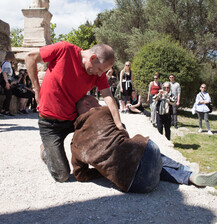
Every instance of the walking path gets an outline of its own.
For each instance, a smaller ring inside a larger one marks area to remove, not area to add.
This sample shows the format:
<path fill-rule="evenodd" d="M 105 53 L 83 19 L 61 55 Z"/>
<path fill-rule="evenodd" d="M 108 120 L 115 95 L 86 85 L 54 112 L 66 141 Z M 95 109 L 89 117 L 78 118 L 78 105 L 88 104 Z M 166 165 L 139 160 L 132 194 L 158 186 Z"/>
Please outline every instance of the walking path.
<path fill-rule="evenodd" d="M 67 223 L 110 223 L 114 224 L 127 223 L 154 223 L 169 224 L 173 223 L 180 224 L 186 223 L 197 224 L 217 224 L 217 190 L 211 187 L 199 188 L 192 186 L 178 185 L 162 181 L 156 190 L 148 194 L 126 194 L 120 191 L 111 183 L 103 178 L 87 183 L 76 182 L 72 175 L 69 182 L 63 183 L 56 182 L 51 178 L 47 168 L 41 160 L 39 153 L 39 147 L 41 143 L 39 133 L 37 122 L 37 114 L 30 114 L 26 115 L 18 115 L 11 117 L 0 118 L 0 224 L 7 224 L 31 223 L 38 224 L 53 223 L 58 224 Z M 157 132 L 150 123 L 148 118 L 142 115 L 121 114 L 122 121 L 126 126 L 131 137 L 138 133 L 143 135 L 148 136 L 160 146 L 161 152 L 184 164 L 189 165 L 189 162 L 178 152 L 174 150 L 171 142 Z M 72 134 L 66 138 L 65 144 L 67 155 L 70 161 L 70 143 Z"/>

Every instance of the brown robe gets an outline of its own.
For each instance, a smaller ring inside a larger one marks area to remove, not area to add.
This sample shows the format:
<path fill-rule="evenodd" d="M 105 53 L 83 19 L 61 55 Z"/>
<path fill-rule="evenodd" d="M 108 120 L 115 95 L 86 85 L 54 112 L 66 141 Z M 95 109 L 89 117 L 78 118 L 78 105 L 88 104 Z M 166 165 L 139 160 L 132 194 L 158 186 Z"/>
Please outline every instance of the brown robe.
<path fill-rule="evenodd" d="M 96 107 L 78 117 L 75 123 L 75 130 L 71 147 L 73 171 L 74 177 L 79 181 L 88 181 L 102 175 L 118 186 L 121 190 L 127 192 L 129 189 L 135 176 L 149 138 L 137 135 L 130 139 L 126 137 L 123 132 L 117 128 L 113 120 L 112 116 L 108 107 Z M 90 163 L 95 169 L 87 167 Z"/>

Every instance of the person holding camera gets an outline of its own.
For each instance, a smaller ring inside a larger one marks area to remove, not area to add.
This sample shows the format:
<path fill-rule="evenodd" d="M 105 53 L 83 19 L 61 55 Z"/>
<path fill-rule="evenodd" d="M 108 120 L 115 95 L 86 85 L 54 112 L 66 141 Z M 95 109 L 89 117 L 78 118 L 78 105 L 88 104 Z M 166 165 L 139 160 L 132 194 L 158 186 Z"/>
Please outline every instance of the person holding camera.
<path fill-rule="evenodd" d="M 165 135 L 168 140 L 170 140 L 171 132 L 170 128 L 171 126 L 172 104 L 173 105 L 175 102 L 175 98 L 173 94 L 171 92 L 170 83 L 168 82 L 164 82 L 163 85 L 163 90 L 160 90 L 158 94 L 154 96 L 152 100 L 157 101 L 157 128 L 159 132 L 159 133 L 163 134 L 163 127 L 165 130 Z"/>

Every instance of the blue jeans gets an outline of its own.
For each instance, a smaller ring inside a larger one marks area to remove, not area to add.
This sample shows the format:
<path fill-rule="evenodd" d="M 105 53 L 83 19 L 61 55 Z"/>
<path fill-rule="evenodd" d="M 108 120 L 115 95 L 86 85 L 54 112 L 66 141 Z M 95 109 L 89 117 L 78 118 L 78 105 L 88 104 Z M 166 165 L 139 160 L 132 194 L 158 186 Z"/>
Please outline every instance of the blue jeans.
<path fill-rule="evenodd" d="M 186 166 L 183 165 L 162 154 L 161 153 L 162 163 L 162 170 L 160 176 L 160 180 L 165 181 L 167 181 L 179 184 L 184 184 L 188 185 L 189 183 L 189 179 L 192 172 L 186 170 Z"/>
<path fill-rule="evenodd" d="M 40 132 L 41 137 L 44 147 L 44 152 L 43 157 L 44 155 L 45 162 L 51 174 L 54 179 L 60 182 L 63 182 L 69 179 L 70 173 L 70 167 L 66 155 L 64 148 L 64 140 L 69 133 L 74 132 L 74 122 L 72 121 L 66 121 L 50 120 L 39 117 L 39 123 L 38 121 Z"/>
<path fill-rule="evenodd" d="M 153 141 L 149 140 L 142 158 L 138 169 L 135 177 L 131 186 L 129 190 L 129 192 L 140 193 L 147 193 L 151 191 L 156 188 L 160 180 L 160 175 L 162 168 L 162 164 L 161 155 L 158 147 Z"/>
<path fill-rule="evenodd" d="M 179 184 L 184 184 L 188 185 L 191 172 L 186 170 L 185 166 L 160 153 L 159 148 L 153 141 L 149 140 L 148 145 L 147 145 L 141 161 L 135 177 L 131 186 L 128 192 L 141 193 L 146 193 L 154 190 L 157 186 L 160 180 L 167 181 Z"/>

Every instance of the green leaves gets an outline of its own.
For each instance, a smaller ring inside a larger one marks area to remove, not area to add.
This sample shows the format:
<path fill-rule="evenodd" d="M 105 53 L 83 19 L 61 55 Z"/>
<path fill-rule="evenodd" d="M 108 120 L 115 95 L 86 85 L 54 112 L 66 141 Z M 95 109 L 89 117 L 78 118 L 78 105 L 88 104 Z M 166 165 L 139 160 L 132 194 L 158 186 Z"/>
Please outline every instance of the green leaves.
<path fill-rule="evenodd" d="M 95 38 L 93 31 L 93 26 L 88 22 L 85 23 L 87 24 L 83 24 L 79 26 L 77 30 L 73 28 L 72 29 L 69 33 L 64 35 L 62 34 L 60 34 L 58 38 L 56 36 L 54 32 L 55 27 L 56 29 L 56 24 L 52 24 L 52 22 L 50 26 L 51 32 L 51 42 L 53 43 L 64 40 L 76 45 L 77 46 L 78 46 L 82 49 L 88 49 L 94 45 L 95 43 L 96 45 Z"/>
<path fill-rule="evenodd" d="M 172 39 L 168 37 L 161 40 L 152 42 L 145 45 L 138 53 L 134 58 L 132 65 L 132 68 L 134 76 L 134 83 L 137 89 L 144 95 L 146 95 L 148 91 L 148 86 L 151 81 L 153 81 L 153 76 L 155 72 L 159 72 L 160 76 L 160 81 L 163 82 L 168 81 L 168 76 L 171 74 L 175 74 L 177 82 L 179 82 L 182 88 L 182 106 L 189 104 L 191 99 L 194 100 L 195 94 L 195 89 L 198 89 L 199 83 L 195 80 L 199 80 L 200 68 L 195 57 L 192 53 L 185 49 L 181 47 L 178 43 L 171 40 Z"/>
<path fill-rule="evenodd" d="M 16 29 L 12 29 L 10 33 L 11 45 L 13 47 L 21 47 L 22 45 L 24 36 L 23 35 L 23 29 L 15 28 Z"/>

